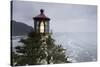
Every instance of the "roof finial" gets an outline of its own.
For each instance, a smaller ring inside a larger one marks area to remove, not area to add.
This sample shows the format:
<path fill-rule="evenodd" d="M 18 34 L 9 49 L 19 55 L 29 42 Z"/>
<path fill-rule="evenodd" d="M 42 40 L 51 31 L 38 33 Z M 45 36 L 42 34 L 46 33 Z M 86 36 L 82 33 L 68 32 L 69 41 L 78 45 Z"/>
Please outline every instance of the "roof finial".
<path fill-rule="evenodd" d="M 43 14 L 44 10 L 42 9 L 40 9 L 41 14 Z"/>

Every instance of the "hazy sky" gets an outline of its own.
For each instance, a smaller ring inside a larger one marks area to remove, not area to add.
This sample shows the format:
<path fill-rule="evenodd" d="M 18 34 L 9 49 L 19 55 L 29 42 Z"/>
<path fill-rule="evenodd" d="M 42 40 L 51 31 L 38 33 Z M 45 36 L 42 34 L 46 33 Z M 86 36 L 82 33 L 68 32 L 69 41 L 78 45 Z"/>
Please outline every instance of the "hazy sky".
<path fill-rule="evenodd" d="M 14 1 L 13 4 L 13 20 L 20 22 L 22 22 L 29 25 L 33 27 L 34 26 L 33 22 L 34 22 L 32 18 L 40 14 L 40 10 L 41 8 L 45 10 L 44 12 L 46 16 L 50 18 L 51 19 L 50 22 L 50 27 L 53 31 L 54 32 L 96 32 L 97 24 L 97 6 L 91 5 L 83 5 L 67 4 L 51 3 L 40 2 L 28 1 Z"/>

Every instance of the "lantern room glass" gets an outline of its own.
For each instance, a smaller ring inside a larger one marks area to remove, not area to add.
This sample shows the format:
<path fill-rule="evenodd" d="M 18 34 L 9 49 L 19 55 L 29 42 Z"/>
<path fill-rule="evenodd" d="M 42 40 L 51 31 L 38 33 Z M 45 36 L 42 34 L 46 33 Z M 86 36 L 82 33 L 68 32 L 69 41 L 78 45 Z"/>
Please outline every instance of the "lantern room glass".
<path fill-rule="evenodd" d="M 44 29 L 44 24 L 43 20 L 40 24 L 40 33 L 44 33 L 44 32 L 45 27 Z"/>

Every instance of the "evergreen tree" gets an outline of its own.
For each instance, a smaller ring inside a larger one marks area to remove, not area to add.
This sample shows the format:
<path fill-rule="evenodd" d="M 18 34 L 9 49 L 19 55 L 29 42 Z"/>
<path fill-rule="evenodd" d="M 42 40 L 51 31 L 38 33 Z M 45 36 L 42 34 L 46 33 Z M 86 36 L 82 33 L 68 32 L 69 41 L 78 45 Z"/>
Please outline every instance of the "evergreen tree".
<path fill-rule="evenodd" d="M 11 58 L 14 59 L 14 63 L 13 65 L 17 66 L 22 65 L 20 66 L 25 65 L 34 65 L 45 64 L 49 64 L 53 63 L 51 64 L 64 63 L 69 63 L 68 59 L 67 61 L 67 56 L 65 54 L 65 49 L 62 49 L 64 48 L 60 45 L 55 44 L 55 40 L 52 38 L 52 34 L 43 34 L 32 32 L 31 32 L 26 39 L 21 39 L 20 42 L 24 44 L 21 46 L 19 46 L 15 47 L 16 51 L 16 52 L 17 53 L 12 55 L 16 57 Z"/>

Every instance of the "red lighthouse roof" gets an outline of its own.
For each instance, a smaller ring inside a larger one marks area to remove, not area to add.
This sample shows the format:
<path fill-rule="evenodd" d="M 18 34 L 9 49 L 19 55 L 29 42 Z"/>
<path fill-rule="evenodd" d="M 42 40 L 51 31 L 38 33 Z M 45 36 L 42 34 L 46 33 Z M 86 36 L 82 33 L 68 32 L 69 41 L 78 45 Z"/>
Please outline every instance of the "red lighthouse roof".
<path fill-rule="evenodd" d="M 40 14 L 35 17 L 32 18 L 35 20 L 39 19 L 50 20 L 50 18 L 46 17 L 44 13 L 44 10 L 42 9 L 40 9 Z"/>

